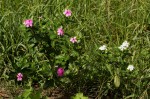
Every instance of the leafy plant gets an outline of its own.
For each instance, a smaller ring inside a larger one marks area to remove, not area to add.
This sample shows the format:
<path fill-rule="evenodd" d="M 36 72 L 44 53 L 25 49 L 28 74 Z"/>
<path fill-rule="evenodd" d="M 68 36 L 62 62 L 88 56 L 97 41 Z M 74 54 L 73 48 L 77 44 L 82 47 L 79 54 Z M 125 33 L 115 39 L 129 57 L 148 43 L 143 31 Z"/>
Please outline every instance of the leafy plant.
<path fill-rule="evenodd" d="M 83 93 L 78 93 L 73 97 L 71 98 L 74 99 L 88 99 L 88 97 L 84 96 Z"/>
<path fill-rule="evenodd" d="M 150 42 L 149 10 L 150 4 L 149 0 L 144 0 L 140 1 L 136 0 L 79 0 L 71 1 L 73 0 L 54 0 L 56 1 L 48 0 L 36 0 L 32 1 L 28 0 L 15 0 L 12 2 L 7 0 L 2 0 L 0 8 L 0 75 L 0 79 L 9 82 L 14 81 L 15 85 L 26 86 L 31 80 L 32 86 L 37 85 L 42 88 L 53 87 L 61 87 L 66 91 L 75 93 L 78 92 L 82 92 L 86 95 L 95 93 L 92 98 L 98 97 L 99 98 L 113 98 L 117 99 L 124 98 L 148 98 L 150 90 L 150 86 L 149 82 L 150 78 L 150 73 L 149 62 L 150 56 L 149 52 Z M 124 40 L 128 40 L 131 46 L 127 47 L 127 42 L 119 46 Z"/>
<path fill-rule="evenodd" d="M 48 99 L 46 97 L 42 96 L 41 92 L 42 94 L 42 90 L 38 89 L 40 90 L 35 90 L 31 87 L 27 89 L 24 89 L 24 92 L 22 94 L 15 98 L 16 99 Z"/>

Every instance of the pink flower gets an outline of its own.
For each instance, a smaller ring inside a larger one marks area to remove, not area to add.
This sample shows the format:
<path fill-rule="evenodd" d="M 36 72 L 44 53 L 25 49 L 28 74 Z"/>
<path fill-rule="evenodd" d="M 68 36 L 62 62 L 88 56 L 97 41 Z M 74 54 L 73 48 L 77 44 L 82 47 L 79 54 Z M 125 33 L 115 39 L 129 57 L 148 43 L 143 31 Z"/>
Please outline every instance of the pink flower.
<path fill-rule="evenodd" d="M 23 75 L 22 73 L 18 73 L 17 76 L 17 81 L 22 81 Z"/>
<path fill-rule="evenodd" d="M 33 20 L 32 19 L 29 19 L 25 20 L 23 24 L 27 27 L 32 27 L 33 25 Z"/>
<path fill-rule="evenodd" d="M 76 37 L 72 37 L 71 39 L 70 37 L 70 40 L 72 43 L 76 43 L 77 41 Z"/>
<path fill-rule="evenodd" d="M 57 34 L 61 36 L 64 35 L 64 32 L 61 26 L 59 29 L 58 27 Z"/>
<path fill-rule="evenodd" d="M 64 75 L 64 69 L 61 67 L 59 67 L 57 71 L 57 75 L 61 77 Z"/>
<path fill-rule="evenodd" d="M 71 10 L 66 9 L 63 13 L 66 17 L 72 16 L 70 15 L 72 14 Z"/>

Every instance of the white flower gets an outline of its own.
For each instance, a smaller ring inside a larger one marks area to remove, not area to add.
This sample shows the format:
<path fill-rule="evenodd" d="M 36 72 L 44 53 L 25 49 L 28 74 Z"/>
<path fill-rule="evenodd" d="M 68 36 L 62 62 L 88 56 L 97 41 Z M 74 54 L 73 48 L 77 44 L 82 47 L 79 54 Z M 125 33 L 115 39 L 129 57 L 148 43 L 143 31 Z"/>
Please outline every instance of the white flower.
<path fill-rule="evenodd" d="M 129 47 L 129 43 L 126 41 L 124 41 L 122 45 L 122 46 L 127 47 Z"/>
<path fill-rule="evenodd" d="M 106 45 L 102 45 L 104 46 L 99 47 L 99 50 L 107 50 L 107 46 Z"/>
<path fill-rule="evenodd" d="M 129 47 L 129 43 L 126 41 L 124 41 L 120 47 L 118 47 L 121 51 L 125 50 Z"/>
<path fill-rule="evenodd" d="M 132 65 L 130 65 L 126 68 L 131 71 L 134 69 L 134 66 Z"/>
<path fill-rule="evenodd" d="M 125 48 L 123 46 L 119 46 L 121 47 L 118 47 L 122 52 Z"/>

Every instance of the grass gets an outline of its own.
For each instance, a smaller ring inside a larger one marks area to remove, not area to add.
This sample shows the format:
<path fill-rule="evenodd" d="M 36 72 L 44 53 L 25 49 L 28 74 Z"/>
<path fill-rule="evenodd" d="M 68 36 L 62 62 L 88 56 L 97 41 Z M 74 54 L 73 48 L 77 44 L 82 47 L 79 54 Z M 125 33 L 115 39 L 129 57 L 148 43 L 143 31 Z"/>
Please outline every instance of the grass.
<path fill-rule="evenodd" d="M 73 32 L 77 34 L 84 35 L 84 48 L 87 55 L 91 58 L 89 61 L 90 65 L 98 65 L 93 61 L 97 59 L 96 58 L 94 53 L 95 49 L 101 45 L 106 44 L 109 46 L 119 46 L 124 40 L 128 40 L 130 42 L 131 50 L 133 54 L 132 59 L 128 61 L 134 65 L 147 79 L 145 80 L 150 80 L 150 39 L 150 11 L 149 13 L 150 5 L 150 1 L 148 0 L 90 0 L 20 0 L 0 0 L 0 74 L 0 78 L 7 80 L 8 76 L 5 75 L 14 70 L 12 67 L 14 62 L 12 61 L 16 54 L 15 52 L 19 46 L 23 46 L 27 47 L 27 42 L 24 40 L 25 34 L 21 32 L 20 28 L 19 28 L 22 23 L 24 19 L 33 18 L 33 19 L 42 16 L 50 20 L 54 20 L 52 23 L 58 22 L 62 18 L 64 9 L 67 8 L 71 9 L 73 13 L 73 17 L 70 18 L 75 21 L 72 25 L 67 27 L 69 33 Z M 141 97 L 145 93 L 139 88 L 139 92 Z M 139 75 L 139 83 L 142 82 L 142 75 Z M 146 89 L 149 89 L 149 84 Z M 60 16 L 57 15 L 60 14 Z"/>

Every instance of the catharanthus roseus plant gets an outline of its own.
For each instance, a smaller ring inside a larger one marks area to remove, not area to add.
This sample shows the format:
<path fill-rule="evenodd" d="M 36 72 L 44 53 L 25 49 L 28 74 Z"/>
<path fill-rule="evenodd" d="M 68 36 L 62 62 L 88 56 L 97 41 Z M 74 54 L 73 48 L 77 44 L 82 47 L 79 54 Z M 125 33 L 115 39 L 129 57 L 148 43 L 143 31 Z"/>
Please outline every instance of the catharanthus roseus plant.
<path fill-rule="evenodd" d="M 24 30 L 23 33 L 25 33 L 27 35 L 25 39 L 27 40 L 28 44 L 28 48 L 29 54 L 25 54 L 20 61 L 16 61 L 16 64 L 21 71 L 24 75 L 24 82 L 30 80 L 32 80 L 33 83 L 42 82 L 43 82 L 54 79 L 58 79 L 58 77 L 63 78 L 64 76 L 65 71 L 67 71 L 69 67 L 70 64 L 78 64 L 78 56 L 81 50 L 81 46 L 79 42 L 78 44 L 77 41 L 77 35 L 75 33 L 69 33 L 66 31 L 68 26 L 66 26 L 70 24 L 64 22 L 64 19 L 62 19 L 63 24 L 67 24 L 65 25 L 60 27 L 60 25 L 58 24 L 50 25 L 50 23 L 52 20 L 51 21 L 46 19 L 47 18 L 42 17 L 40 20 L 37 18 L 32 19 L 34 20 L 29 19 L 25 20 L 23 24 L 24 26 L 22 30 Z M 71 10 L 65 10 L 64 14 L 67 17 L 71 16 Z M 20 72 L 17 76 L 17 80 L 20 81 L 22 81 L 23 76 Z M 59 67 L 56 69 L 55 65 Z M 76 35 L 76 36 L 72 37 L 72 35 Z M 77 43 L 76 45 L 72 44 L 74 43 Z M 59 24 L 61 22 L 60 20 Z M 78 38 L 81 39 L 81 38 L 82 37 Z M 31 27 L 33 28 L 28 28 Z"/>
<path fill-rule="evenodd" d="M 98 60 L 99 59 L 100 60 L 99 63 L 101 67 L 95 67 L 97 68 L 97 72 L 104 72 L 104 70 L 110 80 L 108 80 L 108 84 L 107 89 L 109 86 L 109 88 L 111 87 L 112 89 L 109 89 L 112 91 L 116 89 L 120 89 L 124 87 L 128 83 L 128 86 L 131 86 L 129 85 L 134 83 L 131 81 L 125 81 L 129 78 L 136 78 L 137 74 L 138 71 L 136 69 L 134 65 L 129 65 L 132 64 L 132 63 L 133 62 L 128 60 L 132 59 L 132 51 L 131 53 L 129 43 L 128 41 L 124 41 L 119 47 L 115 46 L 103 45 L 99 47 L 98 54 L 94 56 L 96 57 L 99 56 Z M 127 82 L 127 83 L 123 83 L 123 82 Z M 122 94 L 121 92 L 120 94 Z"/>
<path fill-rule="evenodd" d="M 75 0 L 42 0 L 17 0 L 17 2 L 5 2 L 9 0 L 1 0 L 0 21 L 0 88 L 0 92 L 3 86 L 2 82 L 7 80 L 9 84 L 4 83 L 4 85 L 12 87 L 14 85 L 8 85 L 13 83 L 15 86 L 11 94 L 15 97 L 14 92 L 17 93 L 16 88 L 18 84 L 25 89 L 27 84 L 27 90 L 24 90 L 23 94 L 20 99 L 30 98 L 37 99 L 43 98 L 39 94 L 41 91 L 37 93 L 38 97 L 31 97 L 36 94 L 33 89 L 44 88 L 44 95 L 45 93 L 45 88 L 52 87 L 56 87 L 62 89 L 65 93 L 64 95 L 74 94 L 78 92 L 84 93 L 78 96 L 90 96 L 89 99 L 127 99 L 131 98 L 136 99 L 148 99 L 150 92 L 150 69 L 149 62 L 150 56 L 149 52 L 150 38 L 150 27 L 149 0 Z M 84 97 L 75 97 L 79 99 Z M 29 86 L 32 88 L 28 90 Z"/>

